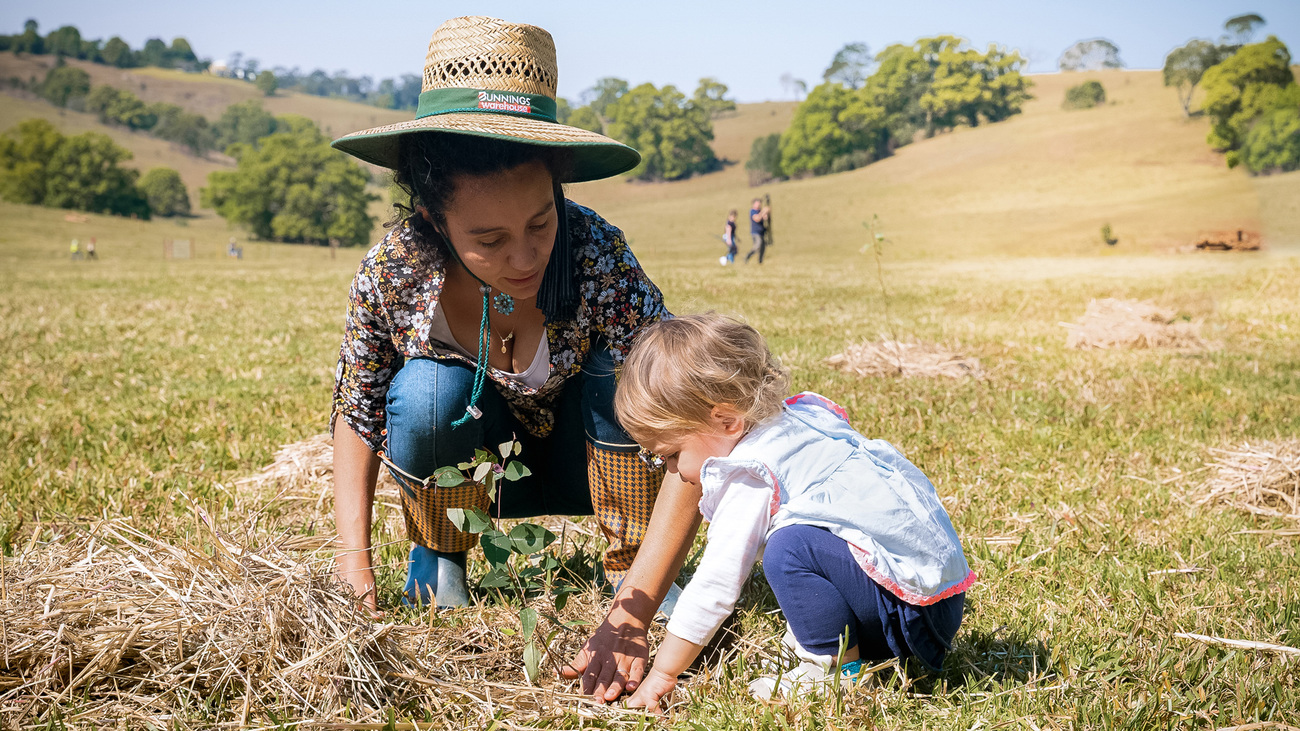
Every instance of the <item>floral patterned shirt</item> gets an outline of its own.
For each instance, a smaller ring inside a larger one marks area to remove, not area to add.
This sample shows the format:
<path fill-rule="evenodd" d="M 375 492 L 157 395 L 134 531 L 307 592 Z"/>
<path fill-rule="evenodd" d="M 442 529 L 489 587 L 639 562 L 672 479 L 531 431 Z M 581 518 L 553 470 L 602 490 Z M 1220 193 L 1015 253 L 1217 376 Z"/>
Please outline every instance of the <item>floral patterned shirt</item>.
<path fill-rule="evenodd" d="M 384 440 L 387 388 L 407 358 L 427 357 L 464 362 L 472 367 L 476 364 L 449 345 L 430 338 L 431 321 L 445 280 L 443 258 L 421 242 L 419 232 L 405 223 L 389 232 L 363 259 L 350 288 L 348 314 L 335 377 L 330 425 L 340 416 L 371 449 L 379 452 Z M 554 425 L 554 407 L 565 382 L 578 373 L 594 342 L 603 337 L 611 349 L 616 363 L 622 363 L 639 328 L 669 316 L 661 292 L 642 269 L 619 230 L 594 212 L 569 201 L 567 211 L 579 301 L 574 320 L 547 322 L 546 333 L 550 353 L 549 376 L 540 388 L 531 388 L 508 377 L 504 371 L 488 367 L 488 376 L 525 428 L 535 436 L 548 436 Z"/>

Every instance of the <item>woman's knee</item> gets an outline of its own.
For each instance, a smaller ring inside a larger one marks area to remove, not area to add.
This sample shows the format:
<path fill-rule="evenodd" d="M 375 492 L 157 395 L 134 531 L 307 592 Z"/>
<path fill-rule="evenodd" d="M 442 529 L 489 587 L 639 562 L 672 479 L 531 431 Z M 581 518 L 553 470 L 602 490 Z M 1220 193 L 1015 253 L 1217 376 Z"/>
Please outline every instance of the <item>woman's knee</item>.
<path fill-rule="evenodd" d="M 616 388 L 615 365 L 613 355 L 605 342 L 601 341 L 594 344 L 582 368 L 582 403 L 584 428 L 588 437 L 596 446 L 617 451 L 637 449 L 637 445 L 625 432 L 615 415 L 613 403 Z"/>
<path fill-rule="evenodd" d="M 460 459 L 450 453 L 466 451 L 456 447 L 463 440 L 470 451 L 482 443 L 482 425 L 477 423 L 452 430 L 451 424 L 463 414 L 473 394 L 474 370 L 466 365 L 421 358 L 408 360 L 393 378 L 387 396 L 388 451 L 393 459 L 406 470 L 406 463 L 425 471 L 440 466 L 448 459 Z"/>

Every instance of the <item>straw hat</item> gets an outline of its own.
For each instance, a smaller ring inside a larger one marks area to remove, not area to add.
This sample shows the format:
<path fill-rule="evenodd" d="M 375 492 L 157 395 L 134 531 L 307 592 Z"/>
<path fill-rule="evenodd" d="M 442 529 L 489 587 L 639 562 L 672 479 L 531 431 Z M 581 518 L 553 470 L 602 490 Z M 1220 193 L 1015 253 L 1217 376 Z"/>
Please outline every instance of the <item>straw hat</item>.
<path fill-rule="evenodd" d="M 334 140 L 333 147 L 368 162 L 388 168 L 397 168 L 400 136 L 414 132 L 433 131 L 510 140 L 528 144 L 570 148 L 574 154 L 573 182 L 597 179 L 628 171 L 640 162 L 639 152 L 603 135 L 556 122 L 557 69 L 554 42 L 548 32 L 536 26 L 510 23 L 490 17 L 470 16 L 448 20 L 434 32 L 428 50 L 415 120 L 363 130 Z"/>

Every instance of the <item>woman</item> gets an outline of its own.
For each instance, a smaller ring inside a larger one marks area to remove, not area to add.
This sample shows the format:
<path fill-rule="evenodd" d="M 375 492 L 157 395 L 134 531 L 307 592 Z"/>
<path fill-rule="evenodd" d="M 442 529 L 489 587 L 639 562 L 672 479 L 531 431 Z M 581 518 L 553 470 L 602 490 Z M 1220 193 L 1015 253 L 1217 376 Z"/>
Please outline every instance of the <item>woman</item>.
<path fill-rule="evenodd" d="M 488 507 L 482 486 L 439 487 L 429 479 L 438 468 L 467 461 L 476 450 L 519 437 L 531 476 L 501 486 L 491 511 L 504 517 L 594 513 L 611 544 L 602 563 L 611 583 L 622 583 L 610 615 L 566 674 L 585 673 L 584 690 L 610 700 L 635 686 L 645 665 L 645 629 L 685 558 L 698 519 L 681 482 L 648 465 L 613 416 L 614 371 L 641 327 L 668 316 L 661 294 L 641 269 L 620 232 L 593 212 L 564 200 L 561 184 L 612 176 L 637 166 L 640 154 L 609 137 L 555 123 L 555 51 L 550 36 L 543 29 L 478 16 L 448 20 L 432 37 L 415 121 L 361 131 L 335 141 L 334 146 L 365 161 L 394 170 L 394 180 L 411 197 L 407 215 L 366 255 L 354 280 L 333 397 L 335 508 L 339 536 L 338 571 L 370 608 L 376 608 L 370 526 L 374 484 L 382 461 L 401 485 L 406 527 L 412 541 L 405 599 L 449 607 L 468 603 L 464 560 L 476 537 L 456 530 L 445 514 L 450 507 Z M 639 552 L 647 532 L 657 537 Z"/>

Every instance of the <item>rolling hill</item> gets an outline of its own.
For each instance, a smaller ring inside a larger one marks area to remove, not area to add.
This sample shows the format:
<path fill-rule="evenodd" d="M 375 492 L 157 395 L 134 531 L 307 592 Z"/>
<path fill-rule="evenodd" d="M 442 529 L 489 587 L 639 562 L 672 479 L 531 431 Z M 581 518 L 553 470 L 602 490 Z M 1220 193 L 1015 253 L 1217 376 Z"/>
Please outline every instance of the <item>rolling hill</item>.
<path fill-rule="evenodd" d="M 1225 167 L 1222 157 L 1205 146 L 1206 119 L 1183 117 L 1173 91 L 1164 87 L 1157 71 L 1112 71 L 1095 73 L 1038 75 L 1024 113 L 1002 123 L 947 133 L 900 148 L 894 156 L 853 172 L 749 188 L 744 167 L 753 138 L 785 128 L 796 106 L 789 102 L 750 103 L 715 120 L 714 149 L 726 164 L 719 172 L 675 183 L 645 184 L 616 179 L 572 186 L 571 195 L 625 228 L 640 250 L 709 264 L 722 248 L 717 236 L 728 208 L 746 209 L 754 194 L 772 195 L 778 246 L 773 255 L 841 257 L 857 251 L 866 240 L 862 224 L 878 214 L 891 243 L 891 256 L 903 258 L 985 255 L 1043 256 L 1099 253 L 1101 224 L 1110 223 L 1124 253 L 1172 251 L 1187 245 L 1204 232 L 1240 228 L 1262 231 L 1271 247 L 1300 247 L 1300 172 L 1257 179 Z M 220 154 L 202 160 L 146 135 L 100 125 L 92 115 L 57 109 L 35 97 L 7 95 L 0 109 L 0 129 L 32 116 L 46 117 L 68 133 L 99 128 L 133 151 L 135 167 L 171 166 L 179 170 L 195 197 L 209 172 L 231 164 Z M 249 83 L 160 69 L 120 69 L 73 61 L 91 74 L 94 83 L 130 89 L 147 101 L 168 101 L 215 119 L 229 103 L 262 97 Z M 271 112 L 304 114 L 333 135 L 408 118 L 410 113 L 288 92 L 261 100 Z M 1059 106 L 1067 87 L 1093 77 L 1106 87 L 1109 103 L 1091 110 L 1065 111 Z M 0 78 L 42 77 L 53 59 L 0 54 Z M 211 212 L 201 211 L 199 225 L 207 225 Z"/>

